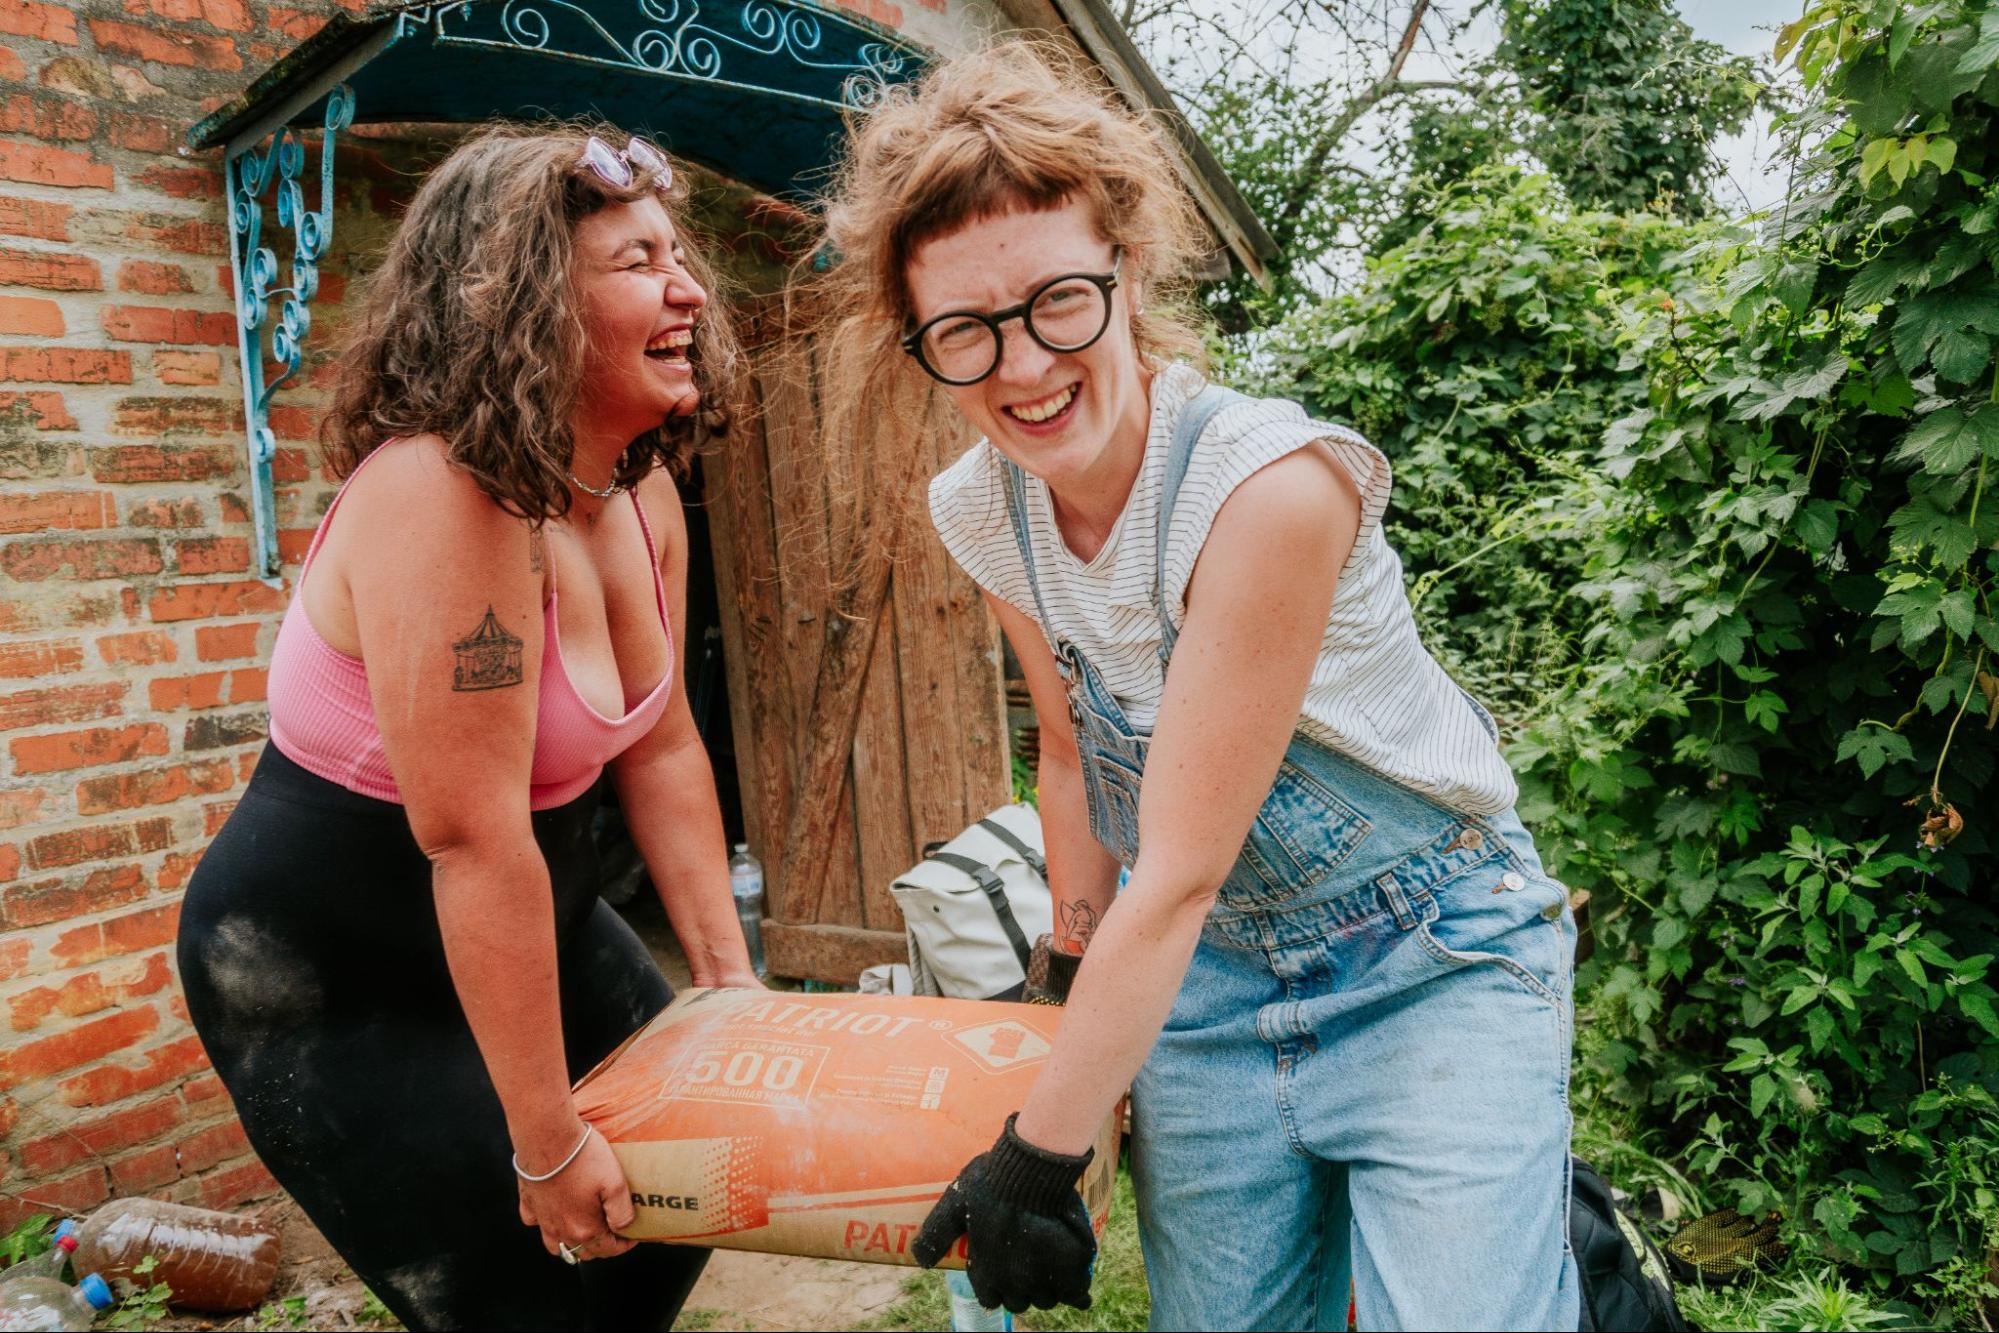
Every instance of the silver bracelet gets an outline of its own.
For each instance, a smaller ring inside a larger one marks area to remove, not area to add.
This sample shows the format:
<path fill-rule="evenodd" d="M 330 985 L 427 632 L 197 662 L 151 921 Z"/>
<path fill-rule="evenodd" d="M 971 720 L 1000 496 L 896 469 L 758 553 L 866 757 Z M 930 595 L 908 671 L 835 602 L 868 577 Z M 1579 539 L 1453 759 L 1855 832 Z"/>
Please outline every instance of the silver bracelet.
<path fill-rule="evenodd" d="M 538 1175 L 529 1173 L 522 1168 L 516 1151 L 513 1155 L 512 1160 L 513 1171 L 523 1180 L 532 1183 L 542 1183 L 554 1178 L 567 1168 L 580 1155 L 594 1127 L 586 1123 L 584 1133 L 570 1153 L 565 1157 L 561 1163 L 546 1173 Z"/>

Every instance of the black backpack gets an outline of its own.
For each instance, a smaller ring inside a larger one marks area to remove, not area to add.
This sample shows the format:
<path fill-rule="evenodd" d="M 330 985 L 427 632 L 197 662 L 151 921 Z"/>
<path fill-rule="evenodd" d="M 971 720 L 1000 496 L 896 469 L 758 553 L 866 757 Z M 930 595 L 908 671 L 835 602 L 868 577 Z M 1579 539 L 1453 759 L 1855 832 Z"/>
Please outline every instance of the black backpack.
<path fill-rule="evenodd" d="M 1689 1327 L 1677 1307 L 1663 1255 L 1642 1230 L 1616 1207 L 1610 1187 L 1596 1171 L 1581 1160 L 1572 1158 L 1570 1241 L 1580 1277 L 1581 1310 L 1579 1327 L 1582 1333 L 1687 1333 Z"/>

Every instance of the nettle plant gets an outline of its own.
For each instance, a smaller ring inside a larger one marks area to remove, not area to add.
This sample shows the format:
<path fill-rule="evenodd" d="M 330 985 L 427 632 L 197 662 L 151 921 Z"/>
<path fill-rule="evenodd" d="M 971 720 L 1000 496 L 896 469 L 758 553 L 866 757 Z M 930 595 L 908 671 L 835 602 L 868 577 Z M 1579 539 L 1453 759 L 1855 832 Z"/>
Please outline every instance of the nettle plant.
<path fill-rule="evenodd" d="M 1747 1208 L 1785 1206 L 1808 1244 L 1874 1270 L 1881 1285 L 1960 1308 L 1980 1292 L 1999 1189 L 1999 1020 L 1994 1011 L 1994 720 L 1999 718 L 1999 621 L 1993 617 L 1999 490 L 1999 7 L 1820 0 L 1782 34 L 1777 57 L 1794 61 L 1811 100 L 1789 123 L 1796 144 L 1791 198 L 1755 232 L 1715 231 L 1624 312 L 1623 365 L 1644 384 L 1644 405 L 1609 426 L 1599 460 L 1622 497 L 1582 539 L 1580 596 L 1593 610 L 1578 662 L 1512 746 L 1527 816 L 1559 874 L 1595 891 L 1599 955 L 1583 979 L 1593 1020 L 1612 1031 L 1590 1076 L 1714 1174 L 1711 1190 Z"/>

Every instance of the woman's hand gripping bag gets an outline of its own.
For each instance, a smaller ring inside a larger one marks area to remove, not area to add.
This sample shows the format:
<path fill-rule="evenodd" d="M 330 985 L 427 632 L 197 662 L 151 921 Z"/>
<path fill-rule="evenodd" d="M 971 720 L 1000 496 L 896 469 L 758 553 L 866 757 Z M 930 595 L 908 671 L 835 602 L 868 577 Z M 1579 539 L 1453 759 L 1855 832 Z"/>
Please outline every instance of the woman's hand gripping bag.
<path fill-rule="evenodd" d="M 576 1107 L 613 1147 L 630 1185 L 636 1220 L 619 1234 L 632 1238 L 815 1257 L 911 1264 L 909 1245 L 935 1202 L 969 1159 L 989 1149 L 1044 1067 L 1064 1012 L 1059 1007 L 921 997 L 692 989 L 682 995 L 576 1085 Z M 1096 1155 L 1078 1187 L 1099 1235 L 1108 1218 L 1118 1146 L 1115 1116 L 1097 1135 Z M 963 1240 L 941 1266 L 964 1267 Z"/>

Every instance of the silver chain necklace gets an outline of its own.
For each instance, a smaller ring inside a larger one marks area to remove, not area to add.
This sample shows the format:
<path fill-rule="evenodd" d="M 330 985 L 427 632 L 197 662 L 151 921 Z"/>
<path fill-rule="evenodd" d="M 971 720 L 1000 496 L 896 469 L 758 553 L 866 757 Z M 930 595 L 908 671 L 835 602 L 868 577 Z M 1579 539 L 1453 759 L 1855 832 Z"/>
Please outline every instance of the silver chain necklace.
<path fill-rule="evenodd" d="M 608 485 L 601 489 L 584 482 L 571 470 L 567 472 L 568 480 L 579 489 L 592 496 L 602 499 L 608 499 L 626 489 L 625 485 L 614 477 Z"/>

